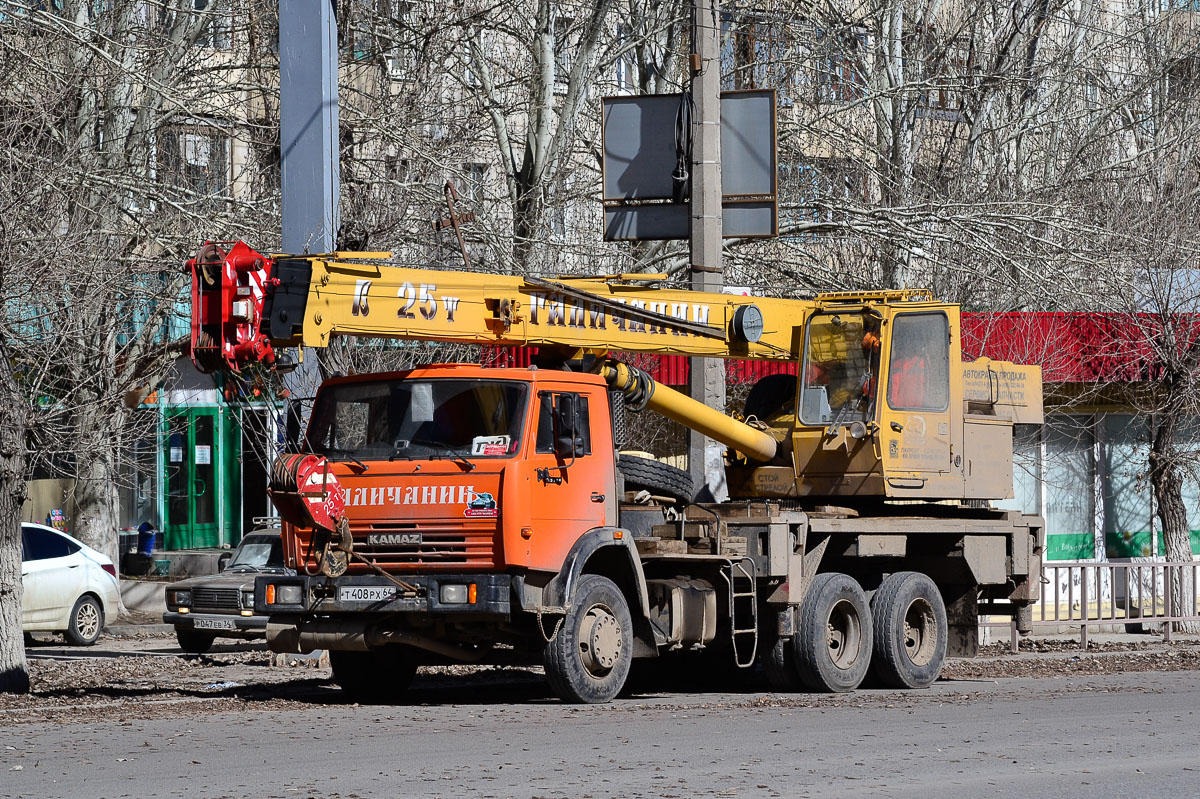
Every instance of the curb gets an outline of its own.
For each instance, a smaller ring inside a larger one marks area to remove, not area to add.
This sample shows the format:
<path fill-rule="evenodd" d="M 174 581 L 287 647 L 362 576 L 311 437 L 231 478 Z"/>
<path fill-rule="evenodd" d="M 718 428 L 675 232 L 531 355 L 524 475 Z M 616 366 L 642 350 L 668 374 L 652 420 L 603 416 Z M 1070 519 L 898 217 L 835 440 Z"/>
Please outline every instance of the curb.
<path fill-rule="evenodd" d="M 169 634 L 174 632 L 174 625 L 161 623 L 139 624 L 124 624 L 118 623 L 104 626 L 104 632 L 117 637 L 134 637 L 140 634 Z"/>

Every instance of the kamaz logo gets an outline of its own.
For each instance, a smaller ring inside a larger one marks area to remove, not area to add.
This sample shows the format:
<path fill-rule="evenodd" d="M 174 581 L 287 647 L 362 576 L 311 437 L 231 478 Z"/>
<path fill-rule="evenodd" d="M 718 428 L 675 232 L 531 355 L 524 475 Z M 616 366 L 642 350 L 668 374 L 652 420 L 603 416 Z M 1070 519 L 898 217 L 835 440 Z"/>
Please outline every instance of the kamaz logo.
<path fill-rule="evenodd" d="M 375 546 L 414 546 L 422 544 L 422 535 L 419 533 L 374 533 L 368 535 L 367 540 L 368 545 Z"/>

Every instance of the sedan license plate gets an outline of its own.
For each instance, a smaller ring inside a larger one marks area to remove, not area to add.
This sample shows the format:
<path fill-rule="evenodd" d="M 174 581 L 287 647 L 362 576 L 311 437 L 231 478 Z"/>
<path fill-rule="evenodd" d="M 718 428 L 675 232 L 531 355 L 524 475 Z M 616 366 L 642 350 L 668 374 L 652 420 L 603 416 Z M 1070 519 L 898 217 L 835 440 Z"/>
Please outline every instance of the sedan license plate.
<path fill-rule="evenodd" d="M 394 599 L 396 595 L 396 586 L 378 586 L 358 585 L 356 586 L 342 586 L 339 590 L 339 600 L 346 602 L 375 602 L 388 601 Z"/>
<path fill-rule="evenodd" d="M 233 619 L 213 619 L 195 618 L 193 622 L 194 628 L 199 629 L 207 629 L 232 630 L 236 629 Z"/>

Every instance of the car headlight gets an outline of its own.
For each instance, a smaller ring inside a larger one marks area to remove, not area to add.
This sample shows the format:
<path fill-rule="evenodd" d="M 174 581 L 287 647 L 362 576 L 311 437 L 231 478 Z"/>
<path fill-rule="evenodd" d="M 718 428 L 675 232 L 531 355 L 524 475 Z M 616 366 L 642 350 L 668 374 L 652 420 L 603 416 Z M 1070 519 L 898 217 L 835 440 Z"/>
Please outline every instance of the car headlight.
<path fill-rule="evenodd" d="M 192 594 L 191 590 L 176 590 L 169 592 L 168 603 L 172 605 L 189 606 L 192 604 Z"/>
<path fill-rule="evenodd" d="M 254 590 L 242 590 L 242 609 L 253 609 L 254 605 Z"/>

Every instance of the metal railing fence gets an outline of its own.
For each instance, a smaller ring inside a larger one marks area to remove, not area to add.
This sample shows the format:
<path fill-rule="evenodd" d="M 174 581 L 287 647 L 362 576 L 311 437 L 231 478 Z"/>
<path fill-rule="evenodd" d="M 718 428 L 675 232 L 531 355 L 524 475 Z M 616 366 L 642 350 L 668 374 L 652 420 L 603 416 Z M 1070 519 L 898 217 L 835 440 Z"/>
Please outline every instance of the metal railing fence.
<path fill-rule="evenodd" d="M 1034 628 L 1079 628 L 1081 649 L 1087 647 L 1088 628 L 1149 623 L 1162 624 L 1164 640 L 1171 641 L 1173 622 L 1200 622 L 1200 562 L 1177 563 L 1157 561 L 1119 563 L 1084 561 L 1043 563 L 1042 598 L 1032 609 Z M 990 627 L 1009 627 L 1012 652 L 1017 652 L 1018 638 L 1015 621 L 986 625 Z"/>

